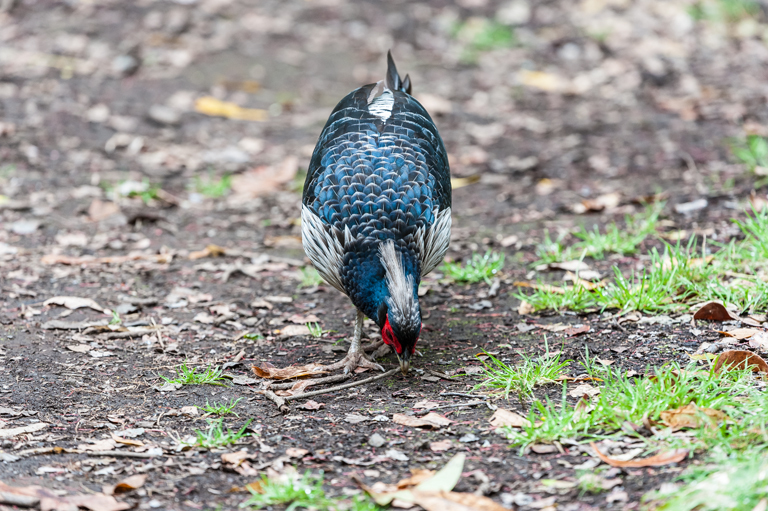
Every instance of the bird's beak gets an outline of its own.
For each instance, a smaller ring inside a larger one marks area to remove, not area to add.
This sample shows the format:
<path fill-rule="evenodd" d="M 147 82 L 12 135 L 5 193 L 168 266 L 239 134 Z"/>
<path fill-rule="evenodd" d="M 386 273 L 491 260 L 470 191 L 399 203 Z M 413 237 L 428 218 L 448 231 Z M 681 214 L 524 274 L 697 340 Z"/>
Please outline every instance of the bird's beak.
<path fill-rule="evenodd" d="M 410 366 L 411 362 L 410 358 L 411 356 L 406 349 L 402 355 L 398 355 L 398 359 L 400 364 L 401 371 L 404 376 L 408 373 Z"/>

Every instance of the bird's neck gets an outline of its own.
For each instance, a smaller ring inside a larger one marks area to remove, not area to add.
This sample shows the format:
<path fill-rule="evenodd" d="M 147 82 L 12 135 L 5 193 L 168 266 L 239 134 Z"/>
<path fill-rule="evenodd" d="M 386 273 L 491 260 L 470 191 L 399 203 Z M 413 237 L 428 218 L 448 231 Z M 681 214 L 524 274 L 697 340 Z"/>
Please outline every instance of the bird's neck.
<path fill-rule="evenodd" d="M 389 319 L 407 330 L 421 328 L 421 317 L 417 291 L 419 284 L 419 269 L 416 255 L 405 249 L 398 249 L 392 239 L 379 245 L 379 256 L 385 271 L 385 281 L 388 293 L 387 303 Z"/>

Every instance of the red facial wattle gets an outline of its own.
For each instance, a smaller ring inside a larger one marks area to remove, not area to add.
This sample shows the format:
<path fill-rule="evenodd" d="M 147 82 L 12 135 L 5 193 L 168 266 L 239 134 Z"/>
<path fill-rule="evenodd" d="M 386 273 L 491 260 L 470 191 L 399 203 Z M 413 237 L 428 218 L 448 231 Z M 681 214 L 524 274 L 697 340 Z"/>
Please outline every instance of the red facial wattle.
<path fill-rule="evenodd" d="M 402 354 L 403 350 L 402 346 L 395 335 L 393 331 L 390 322 L 387 316 L 386 322 L 382 330 L 382 337 L 385 344 L 392 346 L 395 350 L 397 354 Z"/>

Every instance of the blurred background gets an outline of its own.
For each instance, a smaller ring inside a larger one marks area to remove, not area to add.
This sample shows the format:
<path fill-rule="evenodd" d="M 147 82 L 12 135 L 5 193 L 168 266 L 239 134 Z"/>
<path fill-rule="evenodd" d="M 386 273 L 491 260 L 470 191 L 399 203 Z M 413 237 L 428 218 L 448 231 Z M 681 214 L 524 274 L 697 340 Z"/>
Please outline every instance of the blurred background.
<path fill-rule="evenodd" d="M 27 245 L 86 230 L 88 237 L 63 238 L 56 250 L 78 247 L 123 249 L 132 239 L 123 226 L 152 226 L 153 243 L 192 249 L 211 242 L 282 248 L 301 254 L 297 221 L 303 176 L 316 139 L 333 106 L 351 90 L 384 77 L 387 50 L 391 49 L 401 73 L 412 76 L 414 95 L 434 117 L 449 151 L 455 189 L 455 242 L 525 246 L 541 227 L 567 229 L 589 213 L 612 215 L 634 209 L 638 201 L 662 197 L 679 206 L 684 219 L 718 220 L 714 205 L 733 207 L 739 201 L 764 202 L 768 127 L 768 29 L 767 4 L 753 0 L 462 0 L 454 2 L 307 0 L 253 1 L 219 0 L 136 1 L 102 0 L 1 0 L 0 9 L 0 242 Z"/>

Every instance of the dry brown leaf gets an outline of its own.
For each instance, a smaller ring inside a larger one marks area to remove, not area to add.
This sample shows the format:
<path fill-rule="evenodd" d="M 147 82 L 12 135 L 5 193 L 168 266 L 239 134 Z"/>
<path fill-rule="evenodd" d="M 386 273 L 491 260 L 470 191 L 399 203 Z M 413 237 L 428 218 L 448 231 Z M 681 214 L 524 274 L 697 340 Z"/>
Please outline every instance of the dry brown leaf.
<path fill-rule="evenodd" d="M 62 306 L 71 310 L 75 310 L 81 308 L 89 308 L 102 312 L 105 310 L 96 302 L 90 298 L 85 298 L 70 296 L 56 296 L 45 301 L 44 306 L 57 305 Z"/>
<path fill-rule="evenodd" d="M 121 444 L 139 447 L 144 445 L 143 441 L 132 439 L 124 438 L 117 435 L 113 432 L 110 432 L 113 441 Z"/>
<path fill-rule="evenodd" d="M 422 507 L 427 511 L 507 511 L 507 509 L 487 497 L 469 493 L 449 492 L 430 492 L 412 491 L 414 503 Z"/>
<path fill-rule="evenodd" d="M 531 314 L 535 312 L 535 308 L 528 302 L 523 300 L 518 307 L 517 312 L 521 315 L 526 315 Z"/>
<path fill-rule="evenodd" d="M 126 478 L 117 483 L 112 490 L 113 493 L 124 493 L 133 490 L 137 489 L 143 486 L 148 476 L 147 474 L 137 474 Z"/>
<path fill-rule="evenodd" d="M 434 476 L 435 471 L 426 469 L 411 468 L 411 476 L 405 479 L 400 480 L 396 485 L 398 489 L 403 489 L 415 486 L 428 479 Z"/>
<path fill-rule="evenodd" d="M 590 445 L 601 460 L 610 465 L 616 467 L 637 468 L 655 466 L 661 466 L 679 462 L 685 459 L 689 452 L 687 449 L 675 449 L 663 452 L 653 456 L 646 458 L 623 461 L 610 458 L 600 452 L 594 442 L 591 442 Z"/>
<path fill-rule="evenodd" d="M 79 450 L 88 451 L 106 451 L 114 449 L 116 445 L 115 441 L 111 439 L 103 439 L 94 441 L 89 444 L 79 444 L 78 447 Z"/>
<path fill-rule="evenodd" d="M 593 274 L 597 278 L 599 278 L 599 273 L 590 271 L 588 272 L 584 272 L 585 275 L 580 276 L 570 272 L 567 272 L 564 278 L 573 282 L 573 287 L 582 287 L 589 291 L 593 291 L 602 288 L 606 286 L 606 281 L 593 282 L 582 277 Z"/>
<path fill-rule="evenodd" d="M 671 410 L 667 410 L 660 413 L 661 422 L 675 431 L 685 428 L 698 428 L 707 423 L 715 428 L 719 422 L 727 420 L 727 416 L 723 412 L 709 408 L 698 408 L 695 403 L 689 403 L 688 405 Z"/>
<path fill-rule="evenodd" d="M 202 250 L 190 252 L 189 256 L 188 256 L 190 260 L 195 260 L 208 257 L 220 257 L 226 255 L 226 249 L 215 244 L 211 244 L 207 246 Z"/>
<path fill-rule="evenodd" d="M 291 366 L 284 368 L 277 368 L 266 362 L 258 366 L 251 366 L 254 373 L 258 376 L 262 378 L 280 380 L 310 376 L 321 374 L 328 372 L 319 369 L 323 367 L 321 364 L 313 363 L 301 366 Z"/>
<path fill-rule="evenodd" d="M 449 450 L 453 445 L 451 440 L 447 439 L 439 441 L 430 442 L 430 450 L 434 452 L 443 452 Z"/>
<path fill-rule="evenodd" d="M 768 332 L 760 331 L 749 339 L 749 347 L 760 349 L 762 351 L 768 350 Z"/>
<path fill-rule="evenodd" d="M 324 403 L 319 403 L 313 400 L 309 400 L 307 401 L 298 407 L 300 408 L 313 411 L 314 410 L 318 410 L 326 406 L 325 405 Z"/>
<path fill-rule="evenodd" d="M 98 222 L 107 218 L 115 214 L 119 213 L 120 209 L 116 203 L 107 201 L 102 201 L 98 199 L 94 199 L 88 209 L 88 215 L 92 221 Z"/>
<path fill-rule="evenodd" d="M 0 439 L 5 438 L 11 438 L 23 434 L 33 433 L 44 429 L 50 425 L 48 423 L 38 422 L 30 425 L 13 428 L 4 429 L 0 429 Z"/>
<path fill-rule="evenodd" d="M 436 429 L 441 427 L 450 425 L 453 421 L 445 417 L 434 412 L 431 412 L 421 418 L 402 414 L 394 414 L 393 418 L 393 422 L 403 425 L 413 427 L 435 428 Z"/>
<path fill-rule="evenodd" d="M 719 356 L 713 372 L 718 373 L 724 366 L 728 370 L 742 370 L 752 366 L 752 372 L 759 372 L 768 373 L 768 365 L 763 358 L 756 354 L 745 350 L 729 350 L 724 352 Z"/>
<path fill-rule="evenodd" d="M 279 166 L 261 166 L 249 170 L 232 178 L 232 186 L 235 196 L 242 198 L 253 198 L 273 193 L 294 179 L 298 170 L 299 162 L 297 157 L 293 156 L 288 156 Z"/>
<path fill-rule="evenodd" d="M 290 457 L 291 458 L 301 458 L 310 452 L 306 449 L 298 448 L 294 447 L 290 447 L 286 449 L 286 455 Z"/>
<path fill-rule="evenodd" d="M 39 486 L 13 487 L 0 482 L 0 492 L 12 497 L 17 505 L 28 507 L 39 505 L 41 511 L 71 510 L 81 507 L 94 511 L 121 511 L 133 507 L 129 504 L 118 502 L 114 497 L 99 493 L 84 495 L 59 496 L 47 489 Z"/>
<path fill-rule="evenodd" d="M 738 316 L 734 315 L 721 304 L 717 302 L 710 302 L 703 305 L 694 315 L 694 319 L 698 320 L 717 321 L 723 321 L 738 320 Z"/>
<path fill-rule="evenodd" d="M 531 424 L 529 420 L 515 412 L 501 408 L 498 408 L 489 420 L 490 424 L 494 427 L 498 427 L 507 426 L 520 428 L 525 427 L 529 427 Z"/>
<path fill-rule="evenodd" d="M 577 327 L 571 327 L 564 330 L 565 335 L 569 336 L 569 337 L 578 335 L 589 332 L 591 328 L 589 325 L 584 325 Z"/>
<path fill-rule="evenodd" d="M 223 117 L 233 119 L 251 121 L 267 121 L 269 117 L 267 110 L 241 107 L 235 103 L 223 101 L 211 96 L 204 96 L 197 99 L 194 106 L 196 112 L 206 115 L 211 116 Z"/>
<path fill-rule="evenodd" d="M 221 459 L 224 463 L 232 465 L 236 467 L 238 466 L 246 460 L 251 458 L 253 456 L 244 450 L 240 450 L 240 451 L 224 453 L 221 455 Z"/>
<path fill-rule="evenodd" d="M 738 328 L 733 330 L 727 331 L 720 331 L 718 332 L 728 337 L 732 337 L 738 340 L 743 340 L 749 338 L 762 331 L 752 328 Z"/>
<path fill-rule="evenodd" d="M 569 392 L 570 397 L 579 398 L 586 397 L 591 399 L 596 396 L 600 393 L 600 389 L 586 383 L 577 386 Z"/>
<path fill-rule="evenodd" d="M 103 257 L 86 256 L 78 257 L 73 257 L 57 254 L 44 255 L 41 259 L 41 263 L 51 265 L 55 264 L 74 265 L 105 264 L 120 264 L 133 261 L 144 260 L 163 264 L 171 262 L 173 257 L 172 254 L 153 254 L 133 253 L 125 256 Z"/>

